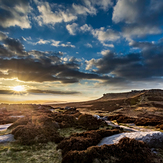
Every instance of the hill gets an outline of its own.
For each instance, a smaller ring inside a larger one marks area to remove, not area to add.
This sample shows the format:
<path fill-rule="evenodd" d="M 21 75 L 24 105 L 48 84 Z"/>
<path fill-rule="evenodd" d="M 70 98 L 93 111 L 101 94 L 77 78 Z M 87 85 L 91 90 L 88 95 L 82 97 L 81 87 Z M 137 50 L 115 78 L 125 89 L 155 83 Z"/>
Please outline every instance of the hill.
<path fill-rule="evenodd" d="M 68 103 L 52 105 L 51 106 L 55 108 L 59 108 L 57 107 L 63 108 L 67 106 L 74 107 L 78 108 L 81 112 L 85 112 L 91 114 L 108 114 L 106 115 L 122 114 L 134 117 L 152 117 L 150 116 L 159 117 L 163 117 L 163 90 L 159 89 L 150 89 L 152 90 L 147 90 L 133 91 L 122 93 L 109 93 L 105 94 L 100 98 L 95 100 L 89 101 L 72 103 Z"/>

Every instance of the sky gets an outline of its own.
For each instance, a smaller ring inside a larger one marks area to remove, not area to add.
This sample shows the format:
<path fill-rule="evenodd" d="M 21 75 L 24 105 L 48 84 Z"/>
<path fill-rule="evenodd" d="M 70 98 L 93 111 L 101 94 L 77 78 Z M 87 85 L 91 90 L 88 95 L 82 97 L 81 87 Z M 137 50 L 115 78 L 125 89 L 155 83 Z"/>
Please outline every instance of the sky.
<path fill-rule="evenodd" d="M 163 1 L 161 0 L 65 0 L 0 0 L 0 102 L 21 103 L 42 103 L 74 101 L 92 100 L 101 97 L 104 93 L 121 92 L 145 89 L 163 88 Z M 19 91 L 14 89 L 19 86 L 23 89 Z"/>

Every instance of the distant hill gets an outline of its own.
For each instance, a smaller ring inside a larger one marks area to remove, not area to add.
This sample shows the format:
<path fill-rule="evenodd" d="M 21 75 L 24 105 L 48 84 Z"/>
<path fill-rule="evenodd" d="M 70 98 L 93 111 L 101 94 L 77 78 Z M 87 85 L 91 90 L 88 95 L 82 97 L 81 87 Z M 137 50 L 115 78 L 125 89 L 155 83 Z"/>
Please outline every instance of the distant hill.
<path fill-rule="evenodd" d="M 67 103 L 55 105 L 51 105 L 54 107 L 60 107 L 64 108 L 66 106 L 75 107 L 79 109 L 88 111 L 89 113 L 93 111 L 94 113 L 97 112 L 106 112 L 109 114 L 124 114 L 124 115 L 149 117 L 150 114 L 150 117 L 156 116 L 163 117 L 163 90 L 159 89 L 153 89 L 149 90 L 144 90 L 136 91 L 138 90 L 133 90 L 129 92 L 119 93 L 110 93 L 104 94 L 101 98 L 94 100 L 81 102 Z"/>
<path fill-rule="evenodd" d="M 122 99 L 133 98 L 137 96 L 139 96 L 145 93 L 146 91 L 147 90 L 136 91 L 138 90 L 133 90 L 129 92 L 119 93 L 109 93 L 103 94 L 103 96 L 97 100 L 103 101 L 112 100 L 118 100 Z"/>
<path fill-rule="evenodd" d="M 103 94 L 103 96 L 102 97 L 98 99 L 98 101 L 102 101 L 115 100 L 126 99 L 130 98 L 134 98 L 138 96 L 144 95 L 149 96 L 163 96 L 163 90 L 159 89 L 152 89 L 150 90 L 133 90 L 129 92 L 119 93 L 109 93 Z"/>

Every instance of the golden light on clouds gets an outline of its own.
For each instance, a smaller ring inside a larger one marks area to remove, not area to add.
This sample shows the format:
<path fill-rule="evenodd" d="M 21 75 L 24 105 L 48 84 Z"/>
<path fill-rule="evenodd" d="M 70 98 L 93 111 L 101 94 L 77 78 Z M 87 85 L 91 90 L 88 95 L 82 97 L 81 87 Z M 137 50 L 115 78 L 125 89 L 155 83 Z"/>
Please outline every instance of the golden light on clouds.
<path fill-rule="evenodd" d="M 14 86 L 12 89 L 13 91 L 18 92 L 24 92 L 25 90 L 24 86 L 18 85 L 19 86 Z"/>

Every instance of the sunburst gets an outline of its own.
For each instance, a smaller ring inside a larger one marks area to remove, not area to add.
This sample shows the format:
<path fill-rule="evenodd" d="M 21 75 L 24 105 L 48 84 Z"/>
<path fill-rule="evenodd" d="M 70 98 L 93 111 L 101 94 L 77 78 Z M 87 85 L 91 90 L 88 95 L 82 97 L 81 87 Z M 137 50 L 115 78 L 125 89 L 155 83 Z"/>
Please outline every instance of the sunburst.
<path fill-rule="evenodd" d="M 12 89 L 13 91 L 18 93 L 19 92 L 25 92 L 25 90 L 24 86 L 18 85 L 19 86 L 14 86 Z"/>

